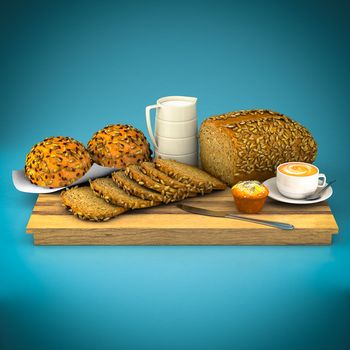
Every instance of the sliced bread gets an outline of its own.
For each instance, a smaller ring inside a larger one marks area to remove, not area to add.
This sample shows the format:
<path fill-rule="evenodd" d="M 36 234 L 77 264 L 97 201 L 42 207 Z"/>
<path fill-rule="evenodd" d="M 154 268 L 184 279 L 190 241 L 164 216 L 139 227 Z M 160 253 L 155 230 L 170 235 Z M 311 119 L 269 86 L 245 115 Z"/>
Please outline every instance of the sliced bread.
<path fill-rule="evenodd" d="M 124 171 L 117 171 L 112 174 L 112 178 L 115 183 L 128 194 L 147 200 L 168 203 L 172 200 L 158 192 L 149 189 L 139 184 L 131 179 L 126 175 Z"/>
<path fill-rule="evenodd" d="M 122 207 L 107 203 L 105 200 L 96 196 L 90 187 L 85 186 L 83 187 L 76 187 L 65 190 L 61 192 L 61 196 L 63 203 L 67 208 L 70 211 L 76 216 L 81 219 L 93 221 L 106 221 L 127 211 L 127 209 Z"/>
<path fill-rule="evenodd" d="M 124 190 L 117 186 L 114 181 L 110 178 L 104 177 L 106 178 L 98 178 L 94 180 L 90 181 L 90 185 L 93 191 L 100 197 L 104 199 L 108 202 L 128 209 L 135 209 L 152 207 L 161 204 L 153 200 L 147 200 L 127 194 Z"/>
<path fill-rule="evenodd" d="M 171 186 L 160 183 L 154 180 L 149 176 L 142 172 L 141 168 L 137 165 L 131 165 L 126 167 L 125 172 L 129 177 L 140 185 L 148 188 L 160 193 L 165 196 L 173 200 L 174 199 L 181 198 L 186 191 L 182 191 L 182 190 L 171 187 Z"/>
<path fill-rule="evenodd" d="M 196 192 L 196 189 L 189 184 L 186 184 L 179 181 L 167 175 L 163 172 L 161 171 L 156 168 L 154 163 L 152 162 L 144 162 L 140 164 L 140 167 L 141 171 L 150 177 L 155 181 L 165 185 L 170 186 L 173 188 L 183 190 L 185 191 L 188 190 L 191 192 Z"/>
<path fill-rule="evenodd" d="M 198 189 L 202 194 L 210 192 L 214 189 L 220 190 L 224 190 L 227 185 L 199 168 L 182 163 L 173 160 L 157 159 L 155 162 L 155 166 L 160 170 L 165 173 L 169 176 L 174 178 L 181 182 L 185 183 L 190 184 Z"/>

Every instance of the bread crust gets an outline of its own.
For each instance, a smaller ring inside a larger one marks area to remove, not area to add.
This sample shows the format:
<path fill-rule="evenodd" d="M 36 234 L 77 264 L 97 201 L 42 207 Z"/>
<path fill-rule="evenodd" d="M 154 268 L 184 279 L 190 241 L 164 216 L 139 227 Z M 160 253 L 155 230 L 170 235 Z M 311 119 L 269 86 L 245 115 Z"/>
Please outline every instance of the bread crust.
<path fill-rule="evenodd" d="M 283 162 L 300 161 L 311 163 L 315 160 L 317 153 L 317 144 L 309 131 L 304 127 L 290 118 L 280 113 L 267 110 L 246 110 L 228 113 L 211 117 L 205 120 L 200 127 L 200 158 L 203 169 L 212 175 L 217 177 L 231 186 L 239 181 L 248 180 L 257 180 L 262 181 L 275 176 L 276 167 Z M 225 145 L 225 152 L 219 149 L 221 145 Z M 221 137 L 220 145 L 214 139 Z M 213 154 L 217 155 L 214 160 Z"/>

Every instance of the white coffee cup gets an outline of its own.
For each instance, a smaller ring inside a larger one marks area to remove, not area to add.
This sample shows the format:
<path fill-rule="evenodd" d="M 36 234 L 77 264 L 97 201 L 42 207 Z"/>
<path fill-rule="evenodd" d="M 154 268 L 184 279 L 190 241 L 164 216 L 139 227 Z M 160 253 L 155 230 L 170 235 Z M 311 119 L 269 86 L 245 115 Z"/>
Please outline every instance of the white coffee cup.
<path fill-rule="evenodd" d="M 158 146 L 157 150 L 161 153 L 172 155 L 182 155 L 197 152 L 197 136 L 195 136 L 184 138 L 169 138 L 160 136 L 156 136 L 156 141 Z"/>
<path fill-rule="evenodd" d="M 188 154 L 197 152 L 197 142 L 195 143 L 191 141 L 186 142 L 186 146 L 179 146 L 183 139 L 197 136 L 197 115 L 196 108 L 197 98 L 193 97 L 179 96 L 169 96 L 158 99 L 155 105 L 146 106 L 146 121 L 149 135 L 155 149 L 160 153 L 176 155 Z M 153 133 L 150 113 L 152 109 L 156 109 L 155 126 L 156 124 L 155 134 Z M 158 138 L 168 138 L 168 140 L 162 140 Z M 178 143 L 176 139 L 182 139 Z M 170 145 L 172 141 L 174 145 Z"/>
<path fill-rule="evenodd" d="M 326 177 L 324 174 L 320 174 L 318 168 L 312 164 L 301 162 L 290 162 L 281 164 L 277 167 L 276 180 L 276 184 L 279 191 L 283 196 L 294 199 L 302 199 L 314 193 L 317 189 L 322 188 L 326 186 Z M 304 167 L 312 167 L 313 169 L 311 175 L 301 175 L 295 172 L 286 173 L 285 169 L 282 173 L 281 169 L 291 165 L 295 166 L 293 165 Z"/>
<path fill-rule="evenodd" d="M 196 152 L 188 154 L 178 155 L 171 155 L 158 152 L 160 151 L 155 150 L 155 158 L 175 160 L 179 162 L 194 166 L 197 166 L 198 164 L 198 153 Z"/>

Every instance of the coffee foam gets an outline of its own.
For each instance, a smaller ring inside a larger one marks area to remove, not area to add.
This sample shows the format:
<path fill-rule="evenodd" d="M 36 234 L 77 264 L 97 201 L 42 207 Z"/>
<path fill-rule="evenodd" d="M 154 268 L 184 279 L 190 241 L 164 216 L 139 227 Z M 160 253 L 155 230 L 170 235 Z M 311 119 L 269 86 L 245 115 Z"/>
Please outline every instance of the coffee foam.
<path fill-rule="evenodd" d="M 314 166 L 310 164 L 306 163 L 300 163 L 296 162 L 294 163 L 288 163 L 281 165 L 278 169 L 280 172 L 286 175 L 295 176 L 309 176 L 313 175 L 317 173 L 317 168 Z"/>

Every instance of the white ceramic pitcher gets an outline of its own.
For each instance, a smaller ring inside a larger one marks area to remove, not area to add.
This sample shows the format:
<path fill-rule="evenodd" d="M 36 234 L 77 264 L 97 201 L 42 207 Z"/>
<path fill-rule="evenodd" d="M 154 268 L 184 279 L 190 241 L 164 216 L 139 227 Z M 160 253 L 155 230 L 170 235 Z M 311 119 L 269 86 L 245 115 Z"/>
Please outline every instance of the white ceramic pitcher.
<path fill-rule="evenodd" d="M 151 105 L 146 107 L 146 120 L 149 135 L 155 149 L 155 154 L 162 154 L 172 155 L 181 162 L 181 156 L 197 153 L 198 142 L 197 141 L 197 112 L 196 110 L 197 98 L 193 97 L 179 96 L 169 96 L 158 99 L 156 105 Z M 150 113 L 152 109 L 156 109 L 155 126 L 155 132 L 153 133 Z"/>

